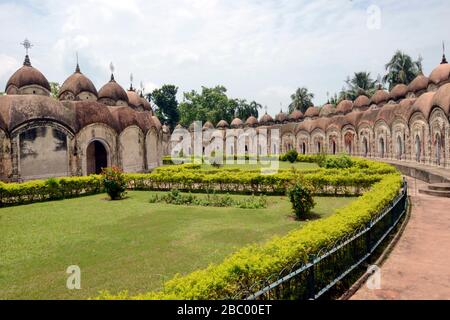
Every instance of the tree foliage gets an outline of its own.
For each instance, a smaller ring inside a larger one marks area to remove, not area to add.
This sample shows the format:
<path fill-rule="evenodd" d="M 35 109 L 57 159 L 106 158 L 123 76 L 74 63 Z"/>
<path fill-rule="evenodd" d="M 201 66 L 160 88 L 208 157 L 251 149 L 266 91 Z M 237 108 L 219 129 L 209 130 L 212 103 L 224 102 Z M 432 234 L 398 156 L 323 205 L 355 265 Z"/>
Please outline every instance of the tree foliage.
<path fill-rule="evenodd" d="M 383 78 L 383 82 L 389 84 L 389 89 L 392 89 L 395 85 L 399 84 L 403 84 L 408 85 L 418 75 L 422 73 L 422 59 L 420 56 L 417 61 L 413 61 L 413 60 L 410 56 L 399 50 L 397 50 L 389 62 L 384 66 L 387 72 Z"/>
<path fill-rule="evenodd" d="M 347 99 L 354 100 L 361 95 L 365 95 L 371 97 L 377 89 L 377 85 L 378 81 L 371 78 L 370 72 L 361 71 L 363 72 L 355 72 L 352 78 L 348 77 L 346 81 L 345 80 L 346 85 L 340 93 L 338 99 L 339 100 Z"/>
<path fill-rule="evenodd" d="M 160 121 L 169 125 L 172 129 L 178 124 L 180 117 L 178 106 L 178 102 L 176 96 L 179 88 L 173 85 L 165 84 L 161 88 L 153 90 L 154 91 L 146 96 L 157 106 L 156 110 L 156 114 Z"/>
<path fill-rule="evenodd" d="M 289 106 L 289 113 L 292 113 L 295 109 L 300 110 L 303 114 L 309 107 L 313 106 L 312 99 L 314 98 L 314 94 L 309 92 L 307 88 L 305 87 L 301 87 L 296 90 L 294 94 L 291 95 L 291 99 L 292 101 L 290 105 Z"/>
<path fill-rule="evenodd" d="M 57 98 L 59 94 L 60 86 L 58 82 L 50 82 L 51 94 L 52 97 Z"/>
<path fill-rule="evenodd" d="M 183 126 L 188 127 L 193 121 L 200 121 L 204 122 L 209 121 L 215 125 L 222 119 L 230 123 L 236 115 L 244 121 L 249 117 L 252 116 L 258 117 L 259 113 L 258 111 L 262 106 L 258 103 L 254 101 L 249 103 L 244 99 L 232 99 L 227 96 L 227 89 L 223 86 L 219 85 L 213 88 L 203 87 L 200 93 L 194 90 L 184 93 L 184 100 L 179 104 L 180 122 Z"/>

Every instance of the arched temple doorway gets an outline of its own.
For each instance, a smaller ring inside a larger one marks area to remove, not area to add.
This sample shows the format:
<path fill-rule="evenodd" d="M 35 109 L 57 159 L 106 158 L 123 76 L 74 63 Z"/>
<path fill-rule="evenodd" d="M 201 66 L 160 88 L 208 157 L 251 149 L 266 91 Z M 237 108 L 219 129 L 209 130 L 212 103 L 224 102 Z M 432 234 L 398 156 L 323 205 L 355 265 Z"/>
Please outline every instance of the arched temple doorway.
<path fill-rule="evenodd" d="M 438 132 L 435 136 L 435 153 L 436 165 L 441 165 L 441 146 L 442 148 L 441 138 L 439 133 Z"/>
<path fill-rule="evenodd" d="M 363 156 L 366 157 L 368 156 L 368 142 L 366 137 L 364 137 L 363 140 Z"/>
<path fill-rule="evenodd" d="M 106 149 L 103 143 L 97 140 L 90 143 L 87 149 L 87 175 L 94 174 L 101 174 L 102 168 L 106 168 L 108 165 L 108 154 Z"/>
<path fill-rule="evenodd" d="M 385 154 L 385 143 L 383 138 L 380 138 L 379 143 L 379 152 L 380 158 L 384 158 Z"/>
<path fill-rule="evenodd" d="M 402 159 L 403 153 L 403 145 L 402 140 L 400 136 L 398 136 L 397 139 L 397 159 L 400 160 Z"/>
<path fill-rule="evenodd" d="M 420 139 L 418 135 L 416 135 L 415 144 L 415 151 L 416 161 L 419 162 L 421 161 L 421 144 Z"/>

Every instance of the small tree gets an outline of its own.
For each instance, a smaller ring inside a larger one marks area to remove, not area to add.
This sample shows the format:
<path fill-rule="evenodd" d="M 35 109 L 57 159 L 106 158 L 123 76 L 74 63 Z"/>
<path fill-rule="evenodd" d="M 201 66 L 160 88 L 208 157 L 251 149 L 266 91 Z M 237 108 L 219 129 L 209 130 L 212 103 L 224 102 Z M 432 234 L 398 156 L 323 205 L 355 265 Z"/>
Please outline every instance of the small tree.
<path fill-rule="evenodd" d="M 127 180 L 126 180 L 125 176 L 120 168 L 114 167 L 109 168 L 102 168 L 103 183 L 106 193 L 110 196 L 111 200 L 118 200 L 123 199 L 126 193 Z"/>
<path fill-rule="evenodd" d="M 297 181 L 292 187 L 288 189 L 288 196 L 292 204 L 292 207 L 297 219 L 301 219 L 305 217 L 305 215 L 309 214 L 311 210 L 316 204 L 312 195 L 311 187 L 303 181 Z"/>
<path fill-rule="evenodd" d="M 296 162 L 298 157 L 298 153 L 297 151 L 292 149 L 293 150 L 289 150 L 286 154 L 286 160 L 287 160 L 291 163 L 292 163 Z"/>

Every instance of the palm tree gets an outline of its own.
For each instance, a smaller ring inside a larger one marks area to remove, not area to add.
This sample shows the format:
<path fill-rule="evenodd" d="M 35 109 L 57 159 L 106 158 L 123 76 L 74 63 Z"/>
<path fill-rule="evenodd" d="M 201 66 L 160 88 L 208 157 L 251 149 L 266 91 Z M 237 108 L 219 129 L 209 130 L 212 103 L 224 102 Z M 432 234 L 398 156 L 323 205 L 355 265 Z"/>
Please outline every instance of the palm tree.
<path fill-rule="evenodd" d="M 373 80 L 370 75 L 370 72 L 366 72 L 355 72 L 353 78 L 348 77 L 345 82 L 347 85 L 347 90 L 341 92 L 341 95 L 345 95 L 348 99 L 355 100 L 358 96 L 363 95 L 370 97 L 375 92 L 377 88 L 376 83 L 377 85 L 377 80 Z"/>
<path fill-rule="evenodd" d="M 292 101 L 290 105 L 289 106 L 289 113 L 292 113 L 295 109 L 299 110 L 304 113 L 309 107 L 313 106 L 312 99 L 314 98 L 314 94 L 309 92 L 307 88 L 305 87 L 301 87 L 296 90 L 294 94 L 291 95 L 291 99 Z"/>
<path fill-rule="evenodd" d="M 235 99 L 236 102 L 235 113 L 236 116 L 244 121 L 249 117 L 252 116 L 258 118 L 259 114 L 258 108 L 259 109 L 263 108 L 261 107 L 263 106 L 255 101 L 253 101 L 249 103 L 244 99 Z"/>
<path fill-rule="evenodd" d="M 398 50 L 391 59 L 385 66 L 387 72 L 383 79 L 383 83 L 389 83 L 389 89 L 392 89 L 395 85 L 400 84 L 404 84 L 408 85 L 416 76 L 422 73 L 422 59 L 419 55 L 418 61 L 413 61 L 411 57 L 403 52 Z"/>

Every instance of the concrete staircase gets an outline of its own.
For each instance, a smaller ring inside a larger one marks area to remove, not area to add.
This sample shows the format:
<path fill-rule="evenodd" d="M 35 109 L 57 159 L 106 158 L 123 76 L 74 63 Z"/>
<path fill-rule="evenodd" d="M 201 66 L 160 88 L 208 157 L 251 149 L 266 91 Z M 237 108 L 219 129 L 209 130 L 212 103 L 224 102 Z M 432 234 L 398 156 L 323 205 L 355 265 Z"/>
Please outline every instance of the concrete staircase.
<path fill-rule="evenodd" d="M 450 198 L 450 183 L 437 183 L 435 184 L 430 184 L 427 189 L 420 189 L 418 193 L 425 194 L 440 197 L 445 197 Z"/>

